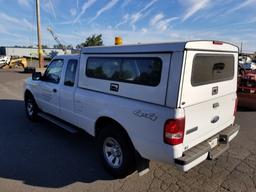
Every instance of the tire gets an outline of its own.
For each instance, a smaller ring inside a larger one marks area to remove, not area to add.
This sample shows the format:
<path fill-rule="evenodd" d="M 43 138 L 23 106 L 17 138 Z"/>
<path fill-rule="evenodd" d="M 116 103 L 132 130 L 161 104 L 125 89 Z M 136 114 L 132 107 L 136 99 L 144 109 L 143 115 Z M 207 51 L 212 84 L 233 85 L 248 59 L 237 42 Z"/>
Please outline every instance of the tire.
<path fill-rule="evenodd" d="M 36 103 L 33 97 L 34 96 L 28 95 L 30 96 L 26 96 L 25 101 L 25 109 L 27 117 L 32 121 L 36 121 L 38 117 L 38 108 Z"/>
<path fill-rule="evenodd" d="M 113 177 L 117 178 L 121 178 L 126 176 L 132 173 L 135 169 L 135 162 L 134 149 L 131 142 L 125 133 L 119 129 L 114 126 L 107 126 L 101 130 L 98 137 L 97 138 L 98 152 L 100 157 L 100 159 L 104 167 Z"/>

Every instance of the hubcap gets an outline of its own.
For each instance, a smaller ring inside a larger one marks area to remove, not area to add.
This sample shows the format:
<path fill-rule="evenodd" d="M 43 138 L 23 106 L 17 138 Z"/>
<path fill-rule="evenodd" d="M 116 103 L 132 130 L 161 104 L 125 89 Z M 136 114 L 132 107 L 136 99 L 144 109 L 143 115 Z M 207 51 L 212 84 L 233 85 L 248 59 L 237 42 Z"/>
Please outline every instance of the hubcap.
<path fill-rule="evenodd" d="M 27 107 L 27 111 L 30 117 L 31 116 L 32 116 L 34 111 L 33 110 L 33 105 L 30 100 L 29 102 L 28 100 Z"/>
<path fill-rule="evenodd" d="M 110 166 L 114 168 L 118 168 L 122 165 L 123 161 L 123 156 L 122 151 L 120 145 L 114 138 L 109 137 L 107 138 L 106 138 L 103 144 L 103 150 L 104 156 L 107 162 Z"/>

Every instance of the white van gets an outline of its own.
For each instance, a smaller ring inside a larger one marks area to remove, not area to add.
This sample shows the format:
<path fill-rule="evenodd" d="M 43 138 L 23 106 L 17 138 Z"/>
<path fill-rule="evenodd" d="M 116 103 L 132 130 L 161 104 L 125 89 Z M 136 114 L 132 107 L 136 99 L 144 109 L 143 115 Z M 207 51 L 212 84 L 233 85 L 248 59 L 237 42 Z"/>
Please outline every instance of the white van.
<path fill-rule="evenodd" d="M 185 172 L 207 159 L 214 159 L 228 149 L 230 141 L 238 134 L 239 126 L 234 124 L 237 101 L 236 91 L 237 87 L 238 47 L 230 44 L 218 41 L 192 41 L 188 42 L 128 45 L 104 47 L 96 47 L 84 48 L 80 55 L 64 56 L 56 56 L 49 65 L 44 74 L 34 73 L 33 78 L 26 81 L 25 88 L 25 97 L 26 111 L 29 118 L 33 120 L 39 115 L 65 128 L 73 126 L 80 128 L 97 138 L 99 154 L 106 169 L 115 176 L 122 176 L 130 173 L 138 162 L 147 162 L 146 159 L 175 164 Z"/>

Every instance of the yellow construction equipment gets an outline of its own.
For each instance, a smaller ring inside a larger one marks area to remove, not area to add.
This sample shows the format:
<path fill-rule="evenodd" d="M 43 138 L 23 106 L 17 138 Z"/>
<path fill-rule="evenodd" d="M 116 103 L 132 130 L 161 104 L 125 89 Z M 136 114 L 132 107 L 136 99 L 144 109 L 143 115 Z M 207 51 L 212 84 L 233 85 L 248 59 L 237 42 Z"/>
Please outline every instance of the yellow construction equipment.
<path fill-rule="evenodd" d="M 54 32 L 52 28 L 48 27 L 47 29 L 50 33 L 55 41 L 56 41 L 59 46 L 60 44 L 62 51 L 63 49 L 64 54 L 67 54 L 67 49 L 65 45 L 61 43 L 61 42 L 59 38 L 55 32 Z"/>
<path fill-rule="evenodd" d="M 1 68 L 4 69 L 9 69 L 13 68 L 20 67 L 20 66 L 24 68 L 24 69 L 28 67 L 28 63 L 26 58 L 19 58 L 17 59 L 11 59 L 9 63 L 2 66 Z"/>

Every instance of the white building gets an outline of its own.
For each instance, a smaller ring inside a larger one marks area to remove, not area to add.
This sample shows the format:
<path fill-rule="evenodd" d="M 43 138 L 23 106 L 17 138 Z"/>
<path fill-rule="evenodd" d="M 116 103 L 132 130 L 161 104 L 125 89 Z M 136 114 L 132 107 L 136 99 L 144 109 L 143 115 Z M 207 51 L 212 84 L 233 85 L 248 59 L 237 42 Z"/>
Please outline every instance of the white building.
<path fill-rule="evenodd" d="M 11 47 L 5 46 L 7 47 L 0 47 L 0 55 L 8 56 L 13 57 L 23 57 L 34 58 L 38 58 L 38 49 L 36 48 L 27 48 Z M 57 55 L 61 55 L 65 53 L 64 52 L 62 49 L 46 48 L 47 49 L 43 49 L 43 54 L 44 58 L 52 58 Z M 67 50 L 67 54 L 71 54 L 71 50 Z"/>

